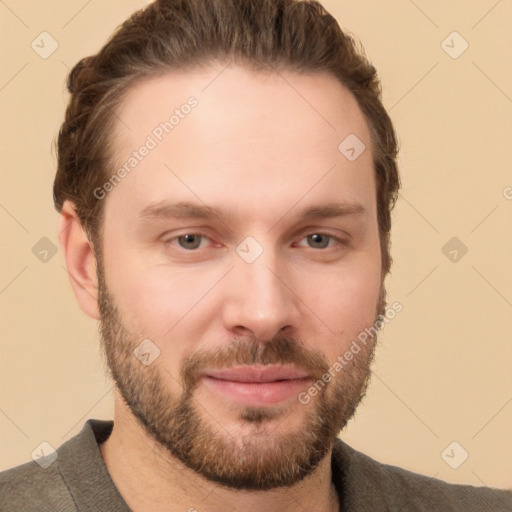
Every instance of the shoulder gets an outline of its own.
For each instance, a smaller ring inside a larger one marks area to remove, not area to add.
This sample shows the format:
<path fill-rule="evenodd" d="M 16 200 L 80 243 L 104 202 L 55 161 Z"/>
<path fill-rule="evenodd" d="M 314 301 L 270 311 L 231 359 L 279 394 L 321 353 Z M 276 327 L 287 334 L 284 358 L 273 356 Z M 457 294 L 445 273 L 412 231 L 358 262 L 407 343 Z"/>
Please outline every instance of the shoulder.
<path fill-rule="evenodd" d="M 493 510 L 495 512 L 512 512 L 512 495 L 507 491 L 485 487 L 476 487 L 469 485 L 452 484 L 433 478 L 422 475 L 394 466 L 381 463 L 350 447 L 338 439 L 333 448 L 333 462 L 339 465 L 344 476 L 343 484 L 348 494 L 347 499 L 356 502 L 365 502 L 367 507 L 375 507 L 371 510 L 434 510 L 470 512 Z M 384 502 L 388 507 L 383 508 Z"/>
<path fill-rule="evenodd" d="M 83 497 L 84 489 L 94 488 L 96 495 L 104 487 L 109 485 L 108 472 L 103 466 L 97 443 L 107 438 L 112 430 L 113 423 L 108 421 L 88 419 L 79 433 L 66 441 L 54 452 L 4 471 L 0 473 L 0 510 L 8 512 L 42 512 L 60 510 L 68 512 L 75 512 L 80 508 L 75 501 L 88 499 Z"/>
<path fill-rule="evenodd" d="M 57 463 L 53 461 L 47 468 L 42 457 L 43 466 L 34 461 L 28 462 L 0 473 L 0 510 L 12 512 L 30 512 L 34 511 L 42 512 L 58 510 L 75 511 L 76 508 L 63 479 Z M 51 460 L 46 456 L 47 462 Z"/>

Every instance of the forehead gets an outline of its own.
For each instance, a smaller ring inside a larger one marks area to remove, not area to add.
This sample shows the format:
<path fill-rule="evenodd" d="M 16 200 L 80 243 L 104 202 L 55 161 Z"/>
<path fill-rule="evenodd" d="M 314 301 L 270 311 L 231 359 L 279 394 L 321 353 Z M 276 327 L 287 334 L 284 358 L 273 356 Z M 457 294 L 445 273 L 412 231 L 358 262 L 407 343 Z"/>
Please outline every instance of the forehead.
<path fill-rule="evenodd" d="M 328 195 L 327 201 L 361 202 L 370 210 L 374 192 L 374 185 L 371 142 L 367 123 L 354 97 L 333 76 L 326 74 L 301 74 L 290 71 L 257 72 L 232 65 L 211 66 L 193 70 L 168 73 L 142 81 L 132 87 L 117 109 L 112 148 L 119 168 L 124 165 L 128 175 L 109 195 L 108 202 L 125 210 L 131 207 L 141 210 L 149 205 L 168 199 L 201 201 L 208 204 L 235 203 L 249 209 L 255 201 L 263 201 L 278 202 L 289 207 L 298 202 L 305 192 L 313 200 Z M 361 155 L 354 161 L 352 148 Z M 140 151 L 145 146 L 152 149 Z"/>

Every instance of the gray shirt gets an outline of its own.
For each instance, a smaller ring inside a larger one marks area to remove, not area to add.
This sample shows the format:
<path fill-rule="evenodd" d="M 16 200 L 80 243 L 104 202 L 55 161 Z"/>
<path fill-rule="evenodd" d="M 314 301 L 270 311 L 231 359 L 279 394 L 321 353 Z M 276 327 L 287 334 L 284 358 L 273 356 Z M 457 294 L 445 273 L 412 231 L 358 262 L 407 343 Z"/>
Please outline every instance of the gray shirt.
<path fill-rule="evenodd" d="M 32 461 L 0 473 L 0 512 L 131 512 L 112 480 L 101 454 L 98 445 L 109 438 L 114 422 L 90 419 L 84 425 L 81 432 L 61 445 L 56 452 L 58 456 L 45 470 L 38 462 Z M 508 492 L 489 488 L 450 484 L 378 462 L 359 452 L 337 439 L 333 448 L 332 467 L 333 481 L 340 496 L 341 510 L 345 512 L 416 511 L 440 512 L 459 511 L 470 512 L 475 511 L 512 512 L 512 497 Z"/>

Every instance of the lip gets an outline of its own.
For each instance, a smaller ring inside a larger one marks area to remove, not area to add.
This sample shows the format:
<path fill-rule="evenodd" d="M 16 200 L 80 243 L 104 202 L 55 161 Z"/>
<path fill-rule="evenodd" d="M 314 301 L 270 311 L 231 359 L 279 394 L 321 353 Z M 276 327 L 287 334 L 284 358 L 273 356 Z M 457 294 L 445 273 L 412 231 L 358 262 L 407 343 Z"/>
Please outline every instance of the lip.
<path fill-rule="evenodd" d="M 307 372 L 300 371 L 292 367 L 280 365 L 247 365 L 231 368 L 206 371 L 204 375 L 218 379 L 236 382 L 255 383 L 265 383 L 278 381 L 302 379 L 309 376 Z"/>
<path fill-rule="evenodd" d="M 201 381 L 213 392 L 221 394 L 230 401 L 246 406 L 267 406 L 276 405 L 292 397 L 296 397 L 299 393 L 307 387 L 311 378 L 308 373 L 288 366 L 276 365 L 250 365 L 224 369 L 205 371 Z"/>

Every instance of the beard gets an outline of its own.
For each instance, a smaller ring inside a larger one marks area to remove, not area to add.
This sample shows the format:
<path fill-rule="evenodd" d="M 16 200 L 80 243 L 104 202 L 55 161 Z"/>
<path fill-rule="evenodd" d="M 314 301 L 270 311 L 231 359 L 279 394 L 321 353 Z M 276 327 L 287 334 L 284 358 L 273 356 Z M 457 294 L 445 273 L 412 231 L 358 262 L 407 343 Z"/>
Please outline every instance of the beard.
<path fill-rule="evenodd" d="M 255 340 L 237 339 L 223 347 L 212 350 L 199 350 L 184 357 L 181 363 L 179 380 L 174 378 L 176 386 L 181 386 L 181 392 L 172 392 L 169 383 L 173 378 L 162 362 L 164 358 L 157 359 L 149 366 L 144 366 L 133 353 L 144 337 L 131 335 L 123 323 L 118 309 L 107 289 L 101 266 L 98 270 L 99 289 L 100 329 L 103 351 L 109 371 L 123 400 L 145 431 L 164 451 L 204 478 L 233 489 L 262 490 L 292 486 L 314 471 L 330 450 L 340 430 L 346 426 L 366 392 L 371 372 L 370 367 L 374 356 L 376 335 L 329 381 L 307 405 L 300 402 L 285 406 L 261 407 L 239 407 L 235 411 L 240 428 L 229 431 L 215 420 L 215 411 L 203 406 L 194 395 L 200 383 L 202 372 L 207 368 L 229 368 L 237 365 L 268 364 L 292 365 L 299 370 L 305 370 L 317 383 L 329 370 L 329 363 L 322 353 L 311 350 L 293 338 L 280 335 L 264 343 Z M 299 427 L 286 427 L 286 419 L 290 414 L 297 413 L 297 408 L 305 408 Z M 376 318 L 384 310 L 385 292 L 382 288 Z"/>

